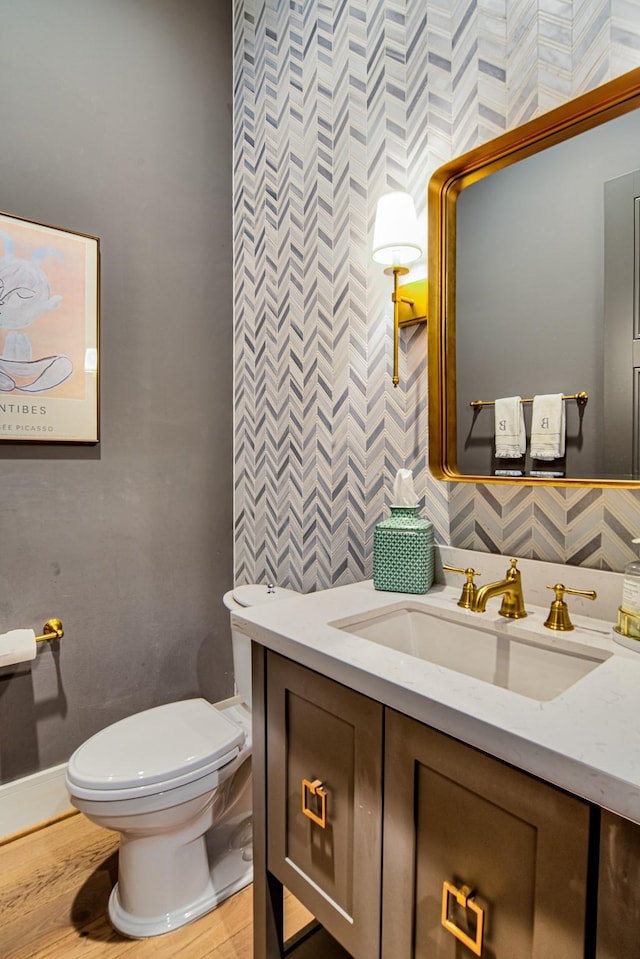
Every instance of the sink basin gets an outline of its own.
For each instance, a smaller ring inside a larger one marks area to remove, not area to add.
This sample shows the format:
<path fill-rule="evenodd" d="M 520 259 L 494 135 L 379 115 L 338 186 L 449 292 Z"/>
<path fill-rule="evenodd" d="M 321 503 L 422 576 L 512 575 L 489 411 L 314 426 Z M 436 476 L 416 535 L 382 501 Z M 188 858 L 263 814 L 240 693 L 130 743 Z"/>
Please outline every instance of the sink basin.
<path fill-rule="evenodd" d="M 434 615 L 420 605 L 409 602 L 378 610 L 364 616 L 332 623 L 334 627 L 399 652 L 507 689 L 538 701 L 550 701 L 589 673 L 609 657 L 612 653 L 552 634 L 548 641 L 532 634 L 515 635 L 502 632 L 493 624 L 484 624 L 479 614 L 477 624 L 469 625 Z"/>

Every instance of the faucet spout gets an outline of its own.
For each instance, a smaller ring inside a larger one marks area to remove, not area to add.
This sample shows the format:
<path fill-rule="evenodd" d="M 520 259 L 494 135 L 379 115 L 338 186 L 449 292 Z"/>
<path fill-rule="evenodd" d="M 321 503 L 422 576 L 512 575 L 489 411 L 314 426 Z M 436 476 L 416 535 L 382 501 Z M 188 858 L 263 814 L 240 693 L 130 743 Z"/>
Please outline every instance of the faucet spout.
<path fill-rule="evenodd" d="M 478 590 L 471 608 L 473 612 L 485 612 L 488 600 L 500 595 L 503 597 L 501 606 L 498 614 L 508 618 L 522 618 L 527 616 L 524 604 L 524 599 L 522 587 L 521 574 L 517 567 L 517 559 L 512 558 L 510 567 L 503 580 L 482 586 Z"/>

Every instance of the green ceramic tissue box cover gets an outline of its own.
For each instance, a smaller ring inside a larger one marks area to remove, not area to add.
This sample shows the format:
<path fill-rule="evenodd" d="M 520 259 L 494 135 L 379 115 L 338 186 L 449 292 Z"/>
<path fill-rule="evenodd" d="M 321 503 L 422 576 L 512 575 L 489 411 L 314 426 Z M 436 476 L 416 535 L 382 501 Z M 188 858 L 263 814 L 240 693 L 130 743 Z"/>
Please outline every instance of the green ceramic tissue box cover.
<path fill-rule="evenodd" d="M 434 575 L 434 538 L 433 525 L 418 515 L 419 507 L 403 507 L 391 506 L 392 517 L 381 522 L 375 527 L 374 536 L 373 578 L 374 588 L 380 590 L 414 593 L 418 594 L 427 592 L 433 583 Z"/>

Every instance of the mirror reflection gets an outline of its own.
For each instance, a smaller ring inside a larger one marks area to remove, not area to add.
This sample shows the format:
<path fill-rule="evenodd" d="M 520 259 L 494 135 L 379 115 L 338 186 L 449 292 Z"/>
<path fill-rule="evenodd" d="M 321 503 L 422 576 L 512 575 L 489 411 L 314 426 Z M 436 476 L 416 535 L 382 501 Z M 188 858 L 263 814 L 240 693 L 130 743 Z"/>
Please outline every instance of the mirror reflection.
<path fill-rule="evenodd" d="M 640 357 L 634 355 L 639 337 L 640 253 L 640 108 L 601 121 L 598 113 L 575 134 L 572 123 L 548 144 L 544 127 L 537 142 L 520 157 L 517 150 L 498 167 L 494 154 L 485 172 L 479 162 L 465 170 L 465 158 L 460 158 L 457 179 L 449 177 L 448 194 L 441 194 L 438 226 L 444 278 L 437 288 L 436 321 L 440 327 L 429 346 L 441 351 L 440 368 L 438 427 L 444 432 L 434 458 L 436 476 L 479 479 L 522 476 L 525 482 L 617 481 L 627 485 L 639 478 L 640 445 L 637 385 Z M 580 398 L 563 400 L 564 445 L 542 460 L 534 454 L 546 451 L 537 442 L 542 413 L 529 401 L 546 393 Z M 523 455 L 500 445 L 495 400 L 521 396 L 527 447 Z M 627 80 L 637 97 L 640 90 L 640 71 L 632 71 Z"/>
<path fill-rule="evenodd" d="M 605 455 L 605 433 L 611 429 L 623 441 L 616 418 L 607 408 L 605 389 L 605 272 L 607 232 L 605 228 L 607 184 L 640 166 L 640 111 L 634 111 L 515 164 L 471 185 L 460 194 L 457 207 L 457 271 L 456 298 L 458 463 L 461 472 L 481 474 L 512 467 L 528 471 L 553 470 L 575 476 L 593 477 L 611 474 L 610 456 Z M 496 456 L 493 407 L 471 408 L 470 402 L 519 395 L 525 398 L 554 393 L 572 395 L 584 391 L 590 396 L 586 407 L 566 400 L 566 455 L 549 462 L 531 457 L 532 404 L 524 404 L 528 454 L 513 463 Z M 632 283 L 625 313 L 629 332 L 625 362 L 632 348 L 634 303 Z M 632 473 L 632 430 L 626 437 L 629 460 L 618 454 L 616 472 Z M 627 230 L 627 251 L 616 244 L 616 256 L 626 256 L 632 271 L 634 255 L 634 230 Z M 629 191 L 629 217 L 622 209 L 617 227 L 610 226 L 609 233 L 618 234 L 629 219 L 633 226 L 634 195 Z M 616 374 L 632 383 L 632 366 L 628 362 Z"/>

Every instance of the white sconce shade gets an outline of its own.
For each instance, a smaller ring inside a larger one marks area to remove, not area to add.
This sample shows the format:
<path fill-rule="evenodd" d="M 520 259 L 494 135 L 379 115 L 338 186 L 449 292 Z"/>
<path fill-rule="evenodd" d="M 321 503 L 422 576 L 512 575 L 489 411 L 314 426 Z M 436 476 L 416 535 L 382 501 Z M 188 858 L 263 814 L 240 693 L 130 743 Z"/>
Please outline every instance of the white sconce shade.
<path fill-rule="evenodd" d="M 411 195 L 403 191 L 395 191 L 381 196 L 377 203 L 373 242 L 372 257 L 374 261 L 389 267 L 406 265 L 415 261 L 422 255 L 423 249 L 420 239 L 414 204 Z"/>

